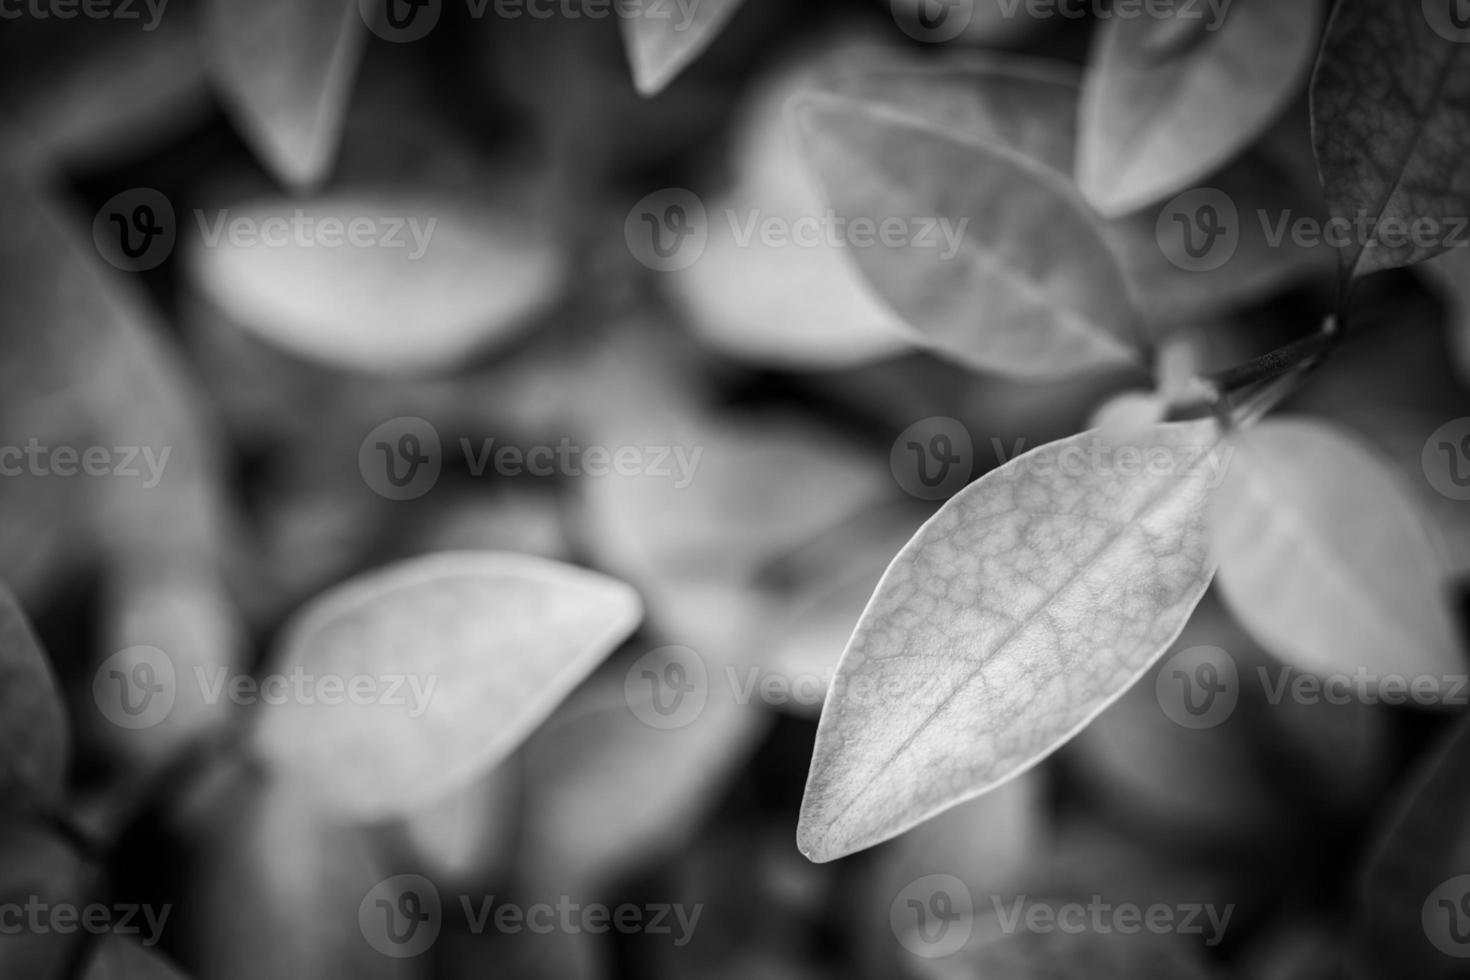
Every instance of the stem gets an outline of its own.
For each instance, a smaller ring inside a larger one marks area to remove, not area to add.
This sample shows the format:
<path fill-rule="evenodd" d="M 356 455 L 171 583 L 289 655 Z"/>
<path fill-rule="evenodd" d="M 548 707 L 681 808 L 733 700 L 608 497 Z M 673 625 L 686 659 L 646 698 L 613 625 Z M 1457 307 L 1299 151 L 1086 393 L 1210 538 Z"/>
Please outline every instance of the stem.
<path fill-rule="evenodd" d="M 1308 370 L 1322 359 L 1336 344 L 1341 336 L 1336 317 L 1327 317 L 1319 331 L 1237 366 L 1207 377 L 1206 381 L 1223 394 L 1227 394 L 1290 374 L 1299 370 Z"/>

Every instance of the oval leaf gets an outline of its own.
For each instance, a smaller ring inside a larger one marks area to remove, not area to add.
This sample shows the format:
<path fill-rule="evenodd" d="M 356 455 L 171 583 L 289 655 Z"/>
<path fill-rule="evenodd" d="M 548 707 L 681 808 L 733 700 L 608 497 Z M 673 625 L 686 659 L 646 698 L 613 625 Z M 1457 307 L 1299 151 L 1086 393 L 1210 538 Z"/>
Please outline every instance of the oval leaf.
<path fill-rule="evenodd" d="M 1459 0 L 1430 5 L 1393 0 L 1346 0 L 1335 5 L 1311 85 L 1312 130 L 1319 169 L 1332 215 L 1357 227 L 1365 217 L 1385 233 L 1370 230 L 1366 240 L 1355 231 L 1352 244 L 1339 251 L 1346 274 L 1360 274 L 1412 264 L 1444 251 L 1451 242 L 1384 241 L 1390 220 L 1405 225 L 1395 236 L 1402 238 L 1418 218 L 1438 223 L 1442 240 L 1470 211 L 1470 185 L 1464 163 L 1469 146 L 1464 121 L 1470 110 L 1470 45 L 1454 39 L 1452 17 Z M 1436 29 L 1429 15 L 1434 6 L 1443 11 L 1445 22 Z"/>
<path fill-rule="evenodd" d="M 1465 669 L 1448 604 L 1448 574 L 1414 498 L 1396 475 L 1372 453 L 1336 426 L 1304 419 L 1268 420 L 1238 438 L 1229 476 L 1215 503 L 1214 532 L 1223 595 L 1244 626 L 1275 655 L 1307 671 L 1328 672 L 1367 670 L 1379 675 L 1442 676 Z"/>
<path fill-rule="evenodd" d="M 744 0 L 699 0 L 691 4 L 672 4 L 649 0 L 637 0 L 622 18 L 623 38 L 638 91 L 647 97 L 658 94 L 708 47 L 741 5 Z"/>
<path fill-rule="evenodd" d="M 829 860 L 881 841 L 1027 770 L 1074 735 L 1136 681 L 1179 634 L 1214 571 L 1207 551 L 1206 505 L 1211 485 L 1218 477 L 1216 426 L 1209 421 L 1159 425 L 1127 441 L 1109 442 L 1090 432 L 1041 447 L 988 474 L 949 501 L 895 558 L 870 602 L 845 652 L 822 716 L 798 832 L 798 847 L 815 861 Z M 1126 461 L 1152 458 L 1148 468 Z"/>
<path fill-rule="evenodd" d="M 46 804 L 54 803 L 61 793 L 67 766 L 70 741 L 66 715 L 49 663 L 16 600 L 6 589 L 0 586 L 0 800 L 6 805 L 25 798 Z"/>
<path fill-rule="evenodd" d="M 326 176 L 334 160 L 367 31 L 356 0 L 205 0 L 204 17 L 206 60 L 227 109 L 269 170 L 287 185 L 300 188 L 314 185 Z"/>
<path fill-rule="evenodd" d="M 292 353 L 336 367 L 375 372 L 425 371 L 452 366 L 509 335 L 555 298 L 562 272 L 559 253 L 525 222 L 496 210 L 443 196 L 362 191 L 336 192 L 307 201 L 267 199 L 212 213 L 201 212 L 188 257 L 194 285 L 239 324 Z M 278 221 L 283 229 L 301 221 L 307 231 L 284 242 L 267 237 Z M 357 239 L 344 238 L 340 232 L 364 221 L 373 231 Z M 337 248 L 312 235 L 317 228 L 326 236 L 334 221 L 338 231 Z M 231 228 L 260 229 L 260 237 L 238 238 Z"/>
<path fill-rule="evenodd" d="M 864 220 L 880 227 L 894 219 L 916 232 L 896 239 L 880 237 L 878 247 L 854 249 L 859 266 L 893 308 L 943 353 L 977 368 L 1030 377 L 1053 377 L 1090 369 L 1124 366 L 1135 360 L 1133 312 L 1122 275 L 1085 203 L 1059 174 L 1008 149 L 954 137 L 880 106 L 820 95 L 802 100 L 801 109 L 810 154 L 837 215 L 847 221 Z"/>
<path fill-rule="evenodd" d="M 1236 0 L 1215 13 L 1200 5 L 1187 8 L 1175 4 L 1173 22 L 1200 25 L 1204 33 L 1165 58 L 1155 53 L 1160 25 L 1154 17 L 1112 17 L 1097 28 L 1082 96 L 1077 179 L 1084 196 L 1105 215 L 1116 216 L 1136 211 L 1202 179 L 1252 143 L 1287 106 L 1307 74 L 1317 48 L 1322 13 L 1317 0 Z"/>
<path fill-rule="evenodd" d="M 260 750 L 284 770 L 301 776 L 330 806 L 362 818 L 401 815 L 464 786 L 510 754 L 584 677 L 637 626 L 642 614 L 639 598 L 628 586 L 603 575 L 548 560 L 507 553 L 445 553 L 403 562 L 360 577 L 319 596 L 287 629 L 271 665 L 276 674 L 372 682 L 384 697 L 351 699 L 300 698 L 267 708 L 256 732 Z"/>

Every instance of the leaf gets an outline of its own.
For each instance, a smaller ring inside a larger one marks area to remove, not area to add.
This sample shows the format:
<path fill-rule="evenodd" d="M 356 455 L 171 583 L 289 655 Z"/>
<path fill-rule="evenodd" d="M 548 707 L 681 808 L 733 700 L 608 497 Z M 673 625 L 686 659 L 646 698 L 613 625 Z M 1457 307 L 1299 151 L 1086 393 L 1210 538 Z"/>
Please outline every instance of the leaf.
<path fill-rule="evenodd" d="M 1464 976 L 1464 958 L 1470 946 L 1462 940 L 1466 897 L 1470 890 L 1470 792 L 1470 722 L 1461 717 L 1443 741 L 1421 763 L 1396 801 L 1365 865 L 1356 890 L 1356 923 L 1351 933 L 1355 938 L 1350 960 L 1362 965 L 1364 977 L 1383 975 L 1383 970 L 1427 980 Z"/>
<path fill-rule="evenodd" d="M 1084 203 L 1062 176 L 1008 149 L 957 138 L 876 107 L 837 97 L 819 96 L 798 103 L 811 157 L 839 217 L 877 222 L 947 222 L 954 254 L 921 243 L 920 235 L 904 236 L 897 246 L 880 237 L 878 247 L 854 249 L 860 267 L 894 309 L 939 351 L 975 368 L 1041 378 L 1126 365 L 1135 361 L 1133 313 L 1121 272 Z"/>
<path fill-rule="evenodd" d="M 199 213 L 198 235 L 189 238 L 186 258 L 194 285 L 235 322 L 290 353 L 334 367 L 381 373 L 440 370 L 508 339 L 555 299 L 564 275 L 561 254 L 526 217 L 432 192 L 358 191 L 336 191 L 305 201 L 271 197 L 216 211 Z M 265 237 L 277 224 L 305 229 L 279 242 Z M 366 230 L 354 243 L 342 233 L 355 224 Z M 235 237 L 236 226 L 251 232 L 251 237 Z"/>
<path fill-rule="evenodd" d="M 1454 355 L 1457 375 L 1461 380 L 1470 378 L 1470 248 L 1452 248 L 1427 262 L 1421 267 L 1442 296 L 1447 306 L 1449 345 Z"/>
<path fill-rule="evenodd" d="M 82 980 L 184 980 L 183 975 L 176 970 L 161 956 L 115 934 L 107 934 L 102 939 L 84 975 Z"/>
<path fill-rule="evenodd" d="M 56 804 L 62 792 L 68 762 L 70 737 L 67 718 L 50 665 L 14 596 L 0 585 L 0 806 L 27 801 L 48 806 Z"/>
<path fill-rule="evenodd" d="M 0 904 L 7 907 L 20 906 L 37 899 L 53 907 L 67 904 L 78 906 L 86 904 L 86 870 L 78 856 L 51 832 L 36 824 L 8 821 L 0 824 Z M 21 978 L 61 977 L 75 952 L 79 937 L 75 934 L 63 934 L 55 930 L 33 930 L 15 927 L 15 912 L 8 912 L 7 929 L 0 933 L 0 975 Z"/>
<path fill-rule="evenodd" d="M 215 980 L 268 980 L 288 976 L 308 976 L 318 980 L 410 980 L 421 975 L 413 958 L 393 958 L 372 945 L 382 914 L 367 901 L 387 875 L 359 831 L 315 810 L 290 783 L 262 776 L 235 761 L 216 766 L 186 797 L 178 813 L 185 900 L 177 903 L 167 924 L 183 965 L 199 976 Z M 438 924 L 425 924 L 415 932 L 426 940 Z"/>
<path fill-rule="evenodd" d="M 403 816 L 399 828 L 417 864 L 416 870 L 435 881 L 460 883 L 488 880 L 504 871 L 514 849 L 517 820 L 520 812 L 522 792 L 517 773 L 507 765 L 488 772 L 470 784 Z"/>
<path fill-rule="evenodd" d="M 330 703 L 325 699 L 293 699 L 267 708 L 254 734 L 265 756 L 336 810 L 360 819 L 399 815 L 463 787 L 510 754 L 554 708 L 640 621 L 641 603 L 631 588 L 600 574 L 539 558 L 498 552 L 445 553 L 407 561 L 360 576 L 321 595 L 287 626 L 270 666 L 282 676 L 300 670 L 311 676 L 375 681 L 385 696 Z M 393 678 L 404 679 L 397 705 L 386 695 Z"/>
<path fill-rule="evenodd" d="M 1077 180 L 1083 194 L 1105 216 L 1131 213 L 1184 189 L 1212 173 L 1251 144 L 1283 112 L 1306 77 L 1317 48 L 1322 14 L 1317 0 L 1282 3 L 1271 0 L 1236 0 L 1216 18 L 1202 8 L 1173 7 L 1174 17 L 1162 24 L 1153 16 L 1109 18 L 1097 27 L 1082 95 Z M 1182 28 L 1195 24 L 1202 35 L 1182 47 L 1156 51 L 1158 33 L 1177 24 Z"/>
<path fill-rule="evenodd" d="M 1456 225 L 1470 212 L 1470 173 L 1464 165 L 1470 139 L 1463 121 L 1470 109 L 1470 50 L 1449 24 L 1451 4 L 1442 6 L 1446 23 L 1435 25 L 1433 5 L 1384 0 L 1345 0 L 1335 5 L 1311 85 L 1312 129 L 1317 159 L 1332 216 L 1357 225 L 1363 218 L 1374 224 L 1366 237 L 1354 232 L 1350 246 L 1339 250 L 1344 275 L 1358 275 L 1412 264 L 1444 251 Z M 1421 218 L 1436 226 L 1433 244 L 1416 243 L 1405 233 Z M 1405 223 L 1405 231 L 1384 227 L 1388 221 Z"/>
<path fill-rule="evenodd" d="M 336 154 L 342 127 L 367 32 L 356 0 L 205 0 L 203 32 L 207 63 L 226 108 L 268 169 L 287 186 L 300 189 L 318 185 L 328 174 Z"/>
<path fill-rule="evenodd" d="M 1223 595 L 1244 626 L 1276 656 L 1307 671 L 1350 674 L 1362 668 L 1375 675 L 1440 676 L 1465 670 L 1448 605 L 1448 575 L 1416 502 L 1394 473 L 1349 435 L 1333 425 L 1305 418 L 1267 421 L 1239 436 L 1229 476 L 1215 502 L 1214 536 Z"/>
<path fill-rule="evenodd" d="M 755 706 L 739 703 L 719 676 L 710 672 L 707 698 L 698 714 L 680 727 L 663 729 L 648 724 L 654 689 L 634 683 L 642 658 L 630 670 L 600 673 L 541 728 L 526 745 L 522 756 L 528 774 L 522 839 L 517 856 L 521 878 L 538 883 L 538 893 L 591 894 L 608 885 L 614 878 L 676 851 L 693 836 L 734 774 L 747 763 L 769 721 Z"/>
<path fill-rule="evenodd" d="M 970 799 L 1027 770 L 1073 736 L 1134 683 L 1178 635 L 1214 573 L 1207 551 L 1206 510 L 1211 481 L 1220 474 L 1215 425 L 1206 421 L 1156 426 L 1126 442 L 1108 443 L 1088 432 L 1036 449 L 991 472 L 950 500 L 894 559 L 858 624 L 824 708 L 798 830 L 798 847 L 814 861 L 828 861 L 886 839 L 963 800 Z M 1127 461 L 1154 458 L 1149 469 Z"/>
<path fill-rule="evenodd" d="M 637 89 L 643 96 L 653 96 L 659 93 L 709 46 L 742 4 L 743 0 L 705 0 L 685 6 L 671 5 L 653 0 L 637 0 L 621 17 L 623 37 Z"/>

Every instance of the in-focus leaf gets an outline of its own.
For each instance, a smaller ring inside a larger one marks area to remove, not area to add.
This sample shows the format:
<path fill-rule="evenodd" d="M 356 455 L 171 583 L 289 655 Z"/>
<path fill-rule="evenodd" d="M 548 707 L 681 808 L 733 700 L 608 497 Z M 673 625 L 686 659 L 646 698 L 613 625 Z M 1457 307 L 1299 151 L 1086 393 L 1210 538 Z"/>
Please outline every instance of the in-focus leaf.
<path fill-rule="evenodd" d="M 286 185 L 305 189 L 326 178 L 335 157 L 367 31 L 356 0 L 205 0 L 203 30 L 207 64 L 226 107 L 267 168 Z"/>
<path fill-rule="evenodd" d="M 635 626 L 641 618 L 641 602 L 629 586 L 597 573 L 531 556 L 492 552 L 462 552 L 412 559 L 359 577 L 320 596 L 288 626 L 269 668 L 278 674 L 376 679 L 382 691 L 389 678 L 404 678 L 398 705 L 386 698 L 343 701 L 290 699 L 265 709 L 256 732 L 258 748 L 284 771 L 302 777 L 304 787 L 332 808 L 362 819 L 400 815 L 463 787 L 510 754 Z"/>
<path fill-rule="evenodd" d="M 1130 364 L 1136 359 L 1134 315 L 1123 276 L 1087 206 L 1063 176 L 1009 149 L 950 135 L 880 106 L 826 95 L 806 98 L 800 106 L 810 154 L 838 216 L 881 224 L 894 219 L 915 227 L 924 221 L 943 222 L 956 242 L 946 248 L 924 245 L 919 236 L 904 237 L 897 245 L 880 237 L 879 247 L 855 249 L 860 267 L 894 309 L 940 352 L 977 368 L 1031 377 L 1049 377 Z"/>
<path fill-rule="evenodd" d="M 1352 275 L 1409 265 L 1445 251 L 1458 220 L 1470 214 L 1470 169 L 1464 164 L 1470 151 L 1470 130 L 1464 124 L 1470 100 L 1470 36 L 1456 36 L 1451 19 L 1457 0 L 1440 4 L 1407 3 L 1400 0 L 1344 0 L 1334 6 L 1311 85 L 1312 129 L 1319 170 L 1333 217 L 1353 224 L 1352 242 L 1340 251 L 1344 273 Z M 1429 223 L 1428 241 L 1415 242 L 1414 225 L 1421 220 Z M 1430 18 L 1435 7 L 1444 13 L 1444 24 Z M 1366 236 L 1357 230 L 1366 221 Z"/>
<path fill-rule="evenodd" d="M 647 97 L 658 94 L 708 47 L 741 5 L 744 0 L 704 0 L 681 7 L 651 0 L 635 0 L 634 4 L 621 19 L 624 41 L 638 91 Z"/>
<path fill-rule="evenodd" d="M 529 318 L 556 298 L 563 271 L 560 253 L 527 218 L 440 194 L 358 191 L 335 192 L 309 200 L 260 199 L 208 215 L 189 242 L 187 257 L 194 285 L 236 323 L 292 353 L 332 366 L 379 373 L 426 371 L 455 366 L 466 357 L 510 338 Z M 284 244 L 262 237 L 236 240 L 229 226 L 269 229 L 275 222 L 304 222 L 306 229 L 350 226 L 366 221 L 373 232 L 330 248 L 308 234 L 294 235 Z"/>
<path fill-rule="evenodd" d="M 1360 965 L 1363 978 L 1391 974 L 1434 980 L 1464 976 L 1464 959 L 1470 948 L 1464 937 L 1466 898 L 1470 893 L 1470 745 L 1470 723 L 1462 718 L 1408 782 L 1405 792 L 1394 803 L 1388 819 L 1358 881 L 1354 948 L 1348 959 Z"/>
<path fill-rule="evenodd" d="M 1223 595 L 1244 626 L 1272 653 L 1303 670 L 1328 673 L 1368 671 L 1378 676 L 1439 677 L 1465 670 L 1448 602 L 1448 570 L 1429 533 L 1417 500 L 1382 461 L 1339 427 L 1309 419 L 1272 419 L 1238 436 L 1228 478 L 1216 500 L 1213 531 Z"/>
<path fill-rule="evenodd" d="M 1317 0 L 1235 0 L 1217 17 L 1201 8 L 1174 7 L 1173 22 L 1200 31 L 1191 44 L 1169 46 L 1161 56 L 1155 49 L 1161 26 L 1155 17 L 1113 17 L 1098 25 L 1082 96 L 1077 178 L 1081 191 L 1100 212 L 1111 217 L 1132 212 L 1191 186 L 1251 144 L 1287 106 L 1310 68 L 1320 34 L 1321 8 Z"/>
<path fill-rule="evenodd" d="M 1213 421 L 1161 425 L 1116 443 L 1087 432 L 1034 450 L 993 471 L 951 499 L 895 558 L 870 602 L 845 652 L 821 719 L 798 832 L 798 847 L 815 861 L 830 860 L 881 841 L 1027 770 L 1074 735 L 1138 679 L 1179 633 L 1212 577 L 1206 519 L 1211 485 L 1218 476 L 1218 434 Z"/>
<path fill-rule="evenodd" d="M 24 805 L 25 800 L 53 805 L 60 796 L 67 769 L 70 738 L 67 718 L 51 668 L 14 596 L 0 585 L 0 806 Z"/>

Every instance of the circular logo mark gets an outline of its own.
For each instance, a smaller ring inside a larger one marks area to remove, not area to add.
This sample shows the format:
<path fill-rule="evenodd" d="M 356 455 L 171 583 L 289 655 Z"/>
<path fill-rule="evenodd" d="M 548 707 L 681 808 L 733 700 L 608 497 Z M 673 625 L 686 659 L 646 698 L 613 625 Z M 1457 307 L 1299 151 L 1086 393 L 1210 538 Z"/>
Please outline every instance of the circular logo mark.
<path fill-rule="evenodd" d="M 1423 0 L 1422 8 L 1425 19 L 1436 33 L 1447 40 L 1459 43 L 1470 41 L 1470 0 Z"/>
<path fill-rule="evenodd" d="M 1239 244 L 1240 226 L 1238 211 L 1232 199 L 1222 191 L 1211 188 L 1201 188 L 1184 192 L 1171 200 L 1162 210 L 1156 222 L 1156 239 L 1163 254 L 1170 263 L 1186 271 L 1205 272 L 1219 269 L 1234 256 Z"/>
<path fill-rule="evenodd" d="M 1181 727 L 1198 730 L 1218 726 L 1230 717 L 1238 703 L 1240 688 L 1238 668 L 1232 656 L 1222 648 L 1211 646 L 1196 646 L 1177 652 L 1164 661 L 1155 681 L 1156 697 L 1165 715 Z"/>
<path fill-rule="evenodd" d="M 1462 417 L 1440 426 L 1427 440 L 1421 454 L 1421 466 L 1430 485 L 1445 497 L 1459 501 L 1470 501 L 1470 417 Z"/>
<path fill-rule="evenodd" d="M 702 256 L 708 241 L 709 231 L 706 210 L 700 198 L 691 191 L 680 188 L 669 188 L 644 196 L 629 212 L 624 228 L 626 242 L 631 253 L 641 264 L 656 271 L 671 272 L 689 268 Z"/>
<path fill-rule="evenodd" d="M 151 270 L 164 262 L 173 251 L 178 236 L 174 210 L 168 198 L 156 189 L 139 187 L 120 192 L 104 203 L 95 216 L 92 227 L 93 241 L 99 253 L 110 264 L 124 271 L 133 272 Z"/>
<path fill-rule="evenodd" d="M 424 495 L 436 484 L 442 470 L 442 448 L 437 430 L 425 419 L 409 416 L 392 419 L 374 428 L 362 442 L 358 455 L 359 470 L 365 482 L 373 491 L 390 500 L 403 501 L 415 499 Z"/>
<path fill-rule="evenodd" d="M 945 500 L 969 483 L 973 470 L 974 452 L 972 439 L 964 424 L 954 418 L 937 416 L 924 419 L 909 426 L 896 439 L 890 451 L 890 468 L 900 487 L 911 495 L 924 500 Z"/>
<path fill-rule="evenodd" d="M 104 717 L 120 727 L 134 730 L 150 728 L 165 720 L 172 711 L 177 693 L 175 669 L 171 659 L 163 650 L 153 646 L 139 645 L 121 650 L 107 658 L 95 672 L 92 687 L 94 700 Z"/>
<path fill-rule="evenodd" d="M 376 885 L 366 894 L 359 907 L 358 922 L 364 938 L 378 952 L 393 958 L 408 958 L 421 955 L 429 949 L 437 939 L 442 925 L 442 905 L 437 889 L 428 879 L 416 874 L 405 874 L 386 879 Z"/>
<path fill-rule="evenodd" d="M 442 0 L 358 0 L 359 11 L 368 28 L 377 36 L 390 42 L 407 43 L 422 39 L 438 24 L 442 11 Z"/>
<path fill-rule="evenodd" d="M 1426 899 L 1421 909 L 1421 922 L 1426 936 L 1436 949 L 1448 956 L 1456 958 L 1470 958 L 1470 874 L 1463 874 L 1448 879 L 1435 888 Z"/>
<path fill-rule="evenodd" d="M 890 924 L 895 937 L 908 952 L 923 958 L 936 959 L 950 956 L 964 948 L 974 930 L 974 907 L 971 892 L 962 880 L 950 874 L 934 874 L 917 879 L 900 891 L 890 906 Z"/>
<path fill-rule="evenodd" d="M 926 43 L 943 43 L 956 39 L 966 31 L 974 15 L 974 0 L 890 0 L 891 12 L 897 26 L 906 34 L 915 40 Z"/>
<path fill-rule="evenodd" d="M 626 674 L 624 687 L 625 699 L 631 711 L 641 722 L 655 729 L 668 730 L 683 728 L 696 720 L 703 711 L 709 696 L 708 672 L 702 657 L 690 647 L 666 646 L 650 651 L 637 659 Z"/>

